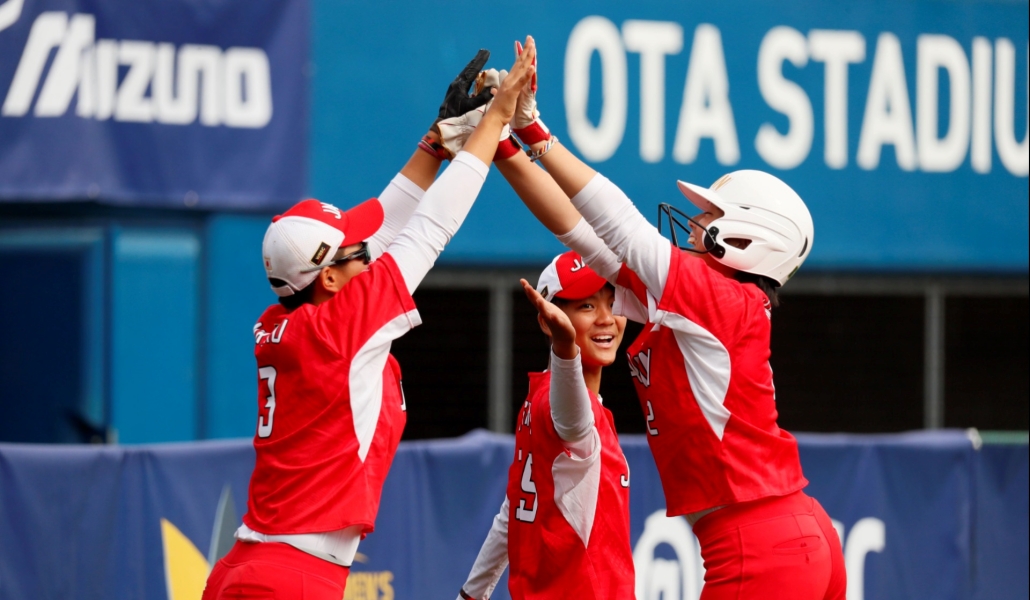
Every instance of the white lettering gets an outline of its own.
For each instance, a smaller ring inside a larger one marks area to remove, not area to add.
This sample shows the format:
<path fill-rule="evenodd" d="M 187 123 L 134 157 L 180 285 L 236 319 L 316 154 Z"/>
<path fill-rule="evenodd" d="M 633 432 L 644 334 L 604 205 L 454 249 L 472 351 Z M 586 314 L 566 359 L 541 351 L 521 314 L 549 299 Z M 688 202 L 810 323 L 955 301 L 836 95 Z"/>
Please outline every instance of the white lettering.
<path fill-rule="evenodd" d="M 0 113 L 4 116 L 17 117 L 24 116 L 28 111 L 51 50 L 61 43 L 67 30 L 68 18 L 64 12 L 44 12 L 33 22 L 28 39 Z"/>
<path fill-rule="evenodd" d="M 125 78 L 118 88 L 114 114 L 115 120 L 134 122 L 151 122 L 153 118 L 153 106 L 150 97 L 145 96 L 153 75 L 155 59 L 155 45 L 149 42 L 126 40 L 121 42 L 119 50 L 119 64 L 130 66 Z"/>
<path fill-rule="evenodd" d="M 723 165 L 732 165 L 740 160 L 739 144 L 732 109 L 729 98 L 729 85 L 720 33 L 716 27 L 702 23 L 695 31 L 673 151 L 673 159 L 680 163 L 689 164 L 696 159 L 701 138 L 711 138 L 714 142 L 717 161 Z"/>
<path fill-rule="evenodd" d="M 92 47 L 94 39 L 95 21 L 92 15 L 77 14 L 72 17 L 41 91 L 40 95 L 35 107 L 34 114 L 40 117 L 54 117 L 62 115 L 67 111 L 72 97 L 80 86 L 84 51 Z"/>
<path fill-rule="evenodd" d="M 1024 133 L 1022 143 L 1017 142 L 1015 136 L 1015 49 L 1013 43 L 1005 38 L 999 38 L 995 44 L 996 66 L 994 135 L 999 156 L 1002 163 L 1011 174 L 1018 176 L 1027 176 L 1030 169 L 1030 63 L 1028 63 L 1027 92 L 1027 129 Z M 1030 58 L 1030 45 L 1028 45 L 1028 58 Z"/>
<path fill-rule="evenodd" d="M 5 29 L 17 21 L 21 14 L 23 4 L 23 0 L 9 0 L 5 3 L 0 3 L 0 31 Z"/>
<path fill-rule="evenodd" d="M 941 35 L 920 35 L 917 44 L 917 98 L 916 129 L 919 163 L 924 172 L 953 172 L 964 161 L 969 144 L 970 126 L 970 67 L 962 47 L 952 37 Z M 939 92 L 939 73 L 942 68 L 947 72 L 950 91 L 950 108 L 947 131 L 943 138 L 939 137 L 938 124 Z"/>
<path fill-rule="evenodd" d="M 665 137 L 665 56 L 678 54 L 683 48 L 683 32 L 680 24 L 669 22 L 630 20 L 622 24 L 623 39 L 627 51 L 640 53 L 641 72 L 640 89 L 641 98 L 640 109 L 640 156 L 645 162 L 654 163 L 661 161 L 664 155 Z"/>
<path fill-rule="evenodd" d="M 268 124 L 272 116 L 272 100 L 270 67 L 267 56 L 262 50 L 255 48 L 237 48 L 228 48 L 224 56 L 225 64 L 225 124 L 231 127 L 252 128 L 261 128 Z"/>
<path fill-rule="evenodd" d="M 903 170 L 910 171 L 916 168 L 916 159 L 911 110 L 902 58 L 900 43 L 895 35 L 883 32 L 879 37 L 874 60 L 859 143 L 857 162 L 860 167 L 867 170 L 875 169 L 879 164 L 882 145 L 894 144 L 897 163 Z"/>
<path fill-rule="evenodd" d="M 199 120 L 202 125 L 253 128 L 266 127 L 273 115 L 270 65 L 267 55 L 259 48 L 233 47 L 223 52 L 218 46 L 185 44 L 176 51 L 175 44 L 135 40 L 95 39 L 95 16 L 88 14 L 69 15 L 55 11 L 41 13 L 33 23 L 26 45 L 0 112 L 3 116 L 20 117 L 27 114 L 39 89 L 34 115 L 40 117 L 59 117 L 67 113 L 72 98 L 77 96 L 76 116 L 87 118 L 136 122 L 187 125 Z M 0 24 L 20 16 L 21 2 L 0 3 Z M 40 89 L 40 84 L 51 53 L 56 48 L 57 52 Z M 120 82 L 120 66 L 129 66 L 124 78 Z"/>
<path fill-rule="evenodd" d="M 846 596 L 848 600 L 864 600 L 864 576 L 865 558 L 871 552 L 882 552 L 885 547 L 885 526 L 882 520 L 872 517 L 866 517 L 856 522 L 846 537 L 844 527 L 840 521 L 832 520 L 832 524 L 837 533 L 842 545 L 847 575 L 847 587 Z"/>
<path fill-rule="evenodd" d="M 110 119 L 114 112 L 118 81 L 118 41 L 102 39 L 96 43 L 94 54 L 96 65 L 95 72 L 97 80 L 96 87 L 96 106 L 95 119 L 100 120 Z"/>
<path fill-rule="evenodd" d="M 577 148 L 587 160 L 598 162 L 606 160 L 612 156 L 619 147 L 625 131 L 627 107 L 627 71 L 626 58 L 619 31 L 609 20 L 599 16 L 590 16 L 579 21 L 570 34 L 565 55 L 565 77 L 564 88 L 567 124 L 570 137 Z M 602 110 L 600 120 L 596 128 L 587 116 L 591 56 L 596 51 L 600 55 L 602 86 Z"/>
<path fill-rule="evenodd" d="M 766 34 L 759 49 L 758 68 L 758 78 L 760 91 L 767 104 L 777 111 L 786 115 L 789 122 L 787 134 L 780 134 L 774 125 L 765 122 L 760 126 L 755 142 L 755 147 L 759 154 L 768 164 L 781 169 L 792 169 L 801 164 L 810 153 L 814 132 L 814 117 L 810 99 L 800 86 L 784 77 L 781 69 L 783 61 L 788 60 L 797 68 L 806 67 L 808 60 L 807 40 L 801 33 L 790 27 L 780 26 L 772 29 Z"/>
<path fill-rule="evenodd" d="M 824 160 L 828 167 L 835 169 L 842 169 L 848 164 L 848 65 L 865 61 L 866 53 L 865 39 L 860 33 L 852 31 L 814 30 L 809 32 L 809 47 L 812 60 L 824 63 L 824 119 L 825 137 Z"/>
<path fill-rule="evenodd" d="M 972 49 L 972 126 L 970 156 L 972 168 L 979 173 L 990 173 L 992 162 L 991 105 L 992 99 L 992 47 L 990 41 L 982 37 L 974 37 Z"/>
<path fill-rule="evenodd" d="M 704 569 L 697 541 L 684 517 L 667 517 L 663 508 L 646 517 L 643 532 L 634 547 L 633 556 L 635 571 L 635 597 L 640 600 L 697 600 L 704 582 Z M 655 550 L 661 545 L 671 546 L 677 558 L 672 560 L 656 557 Z"/>

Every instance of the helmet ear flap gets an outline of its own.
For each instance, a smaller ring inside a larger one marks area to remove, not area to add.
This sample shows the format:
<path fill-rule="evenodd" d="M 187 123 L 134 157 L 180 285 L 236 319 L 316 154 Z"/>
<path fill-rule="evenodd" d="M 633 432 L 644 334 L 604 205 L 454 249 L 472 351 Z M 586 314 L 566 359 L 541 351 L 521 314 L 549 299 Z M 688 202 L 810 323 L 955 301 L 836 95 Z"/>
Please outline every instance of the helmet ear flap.
<path fill-rule="evenodd" d="M 721 260 L 725 255 L 725 247 L 719 243 L 718 244 L 717 238 L 719 231 L 718 227 L 708 227 L 705 231 L 703 242 L 705 249 L 714 257 Z"/>

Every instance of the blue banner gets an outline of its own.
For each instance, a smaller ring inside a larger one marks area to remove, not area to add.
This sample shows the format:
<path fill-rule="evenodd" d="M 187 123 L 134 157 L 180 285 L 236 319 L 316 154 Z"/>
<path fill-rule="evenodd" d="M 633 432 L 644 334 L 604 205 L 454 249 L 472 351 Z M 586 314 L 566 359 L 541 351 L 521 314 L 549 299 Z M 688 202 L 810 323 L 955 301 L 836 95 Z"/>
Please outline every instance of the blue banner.
<path fill-rule="evenodd" d="M 79 447 L 0 444 L 0 599 L 79 598 L 129 598 L 149 600 L 198 600 L 211 562 L 227 550 L 246 505 L 247 484 L 254 460 L 249 440 L 136 447 Z M 810 485 L 807 491 L 824 505 L 841 535 L 849 578 L 848 599 L 949 600 L 1027 598 L 1028 474 L 1030 455 L 1026 444 L 977 448 L 962 431 L 889 435 L 799 435 L 801 457 Z M 460 439 L 402 443 L 387 481 L 375 531 L 362 542 L 347 588 L 346 600 L 449 598 L 457 594 L 502 500 L 513 449 L 511 437 L 476 431 Z M 631 532 L 639 600 L 697 600 L 704 574 L 696 541 L 683 517 L 667 518 L 661 486 L 644 437 L 623 435 L 622 444 L 631 468 Z M 494 598 L 509 598 L 503 580 Z"/>
<path fill-rule="evenodd" d="M 188 208 L 269 208 L 291 204 L 304 193 L 307 149 L 309 13 L 307 0 L 178 0 L 174 1 L 92 0 L 3 0 L 0 9 L 0 201 L 93 200 L 115 204 Z"/>
<path fill-rule="evenodd" d="M 515 12 L 507 5 L 455 1 L 445 10 L 433 3 L 406 3 L 401 16 L 376 4 L 316 2 L 315 60 L 319 70 L 313 86 L 312 191 L 316 196 L 345 206 L 378 192 L 401 165 L 433 117 L 447 83 L 480 46 L 493 50 L 490 66 L 508 69 L 513 59 L 512 40 L 533 33 L 539 45 L 539 103 L 543 119 L 562 142 L 623 188 L 649 219 L 655 219 L 659 201 L 687 205 L 675 186 L 677 178 L 707 186 L 727 172 L 748 167 L 773 172 L 794 187 L 809 205 L 815 221 L 815 244 L 806 268 L 897 270 L 1026 272 L 1028 267 L 1028 69 L 1028 2 L 969 1 L 761 0 L 620 2 L 607 0 L 556 3 L 528 0 Z M 441 259 L 452 264 L 546 263 L 560 248 L 494 172 L 466 223 Z M 362 118 L 346 118 L 345 99 L 367 97 L 369 81 L 386 89 Z M 404 73 L 404 93 L 391 93 L 397 69 Z"/>

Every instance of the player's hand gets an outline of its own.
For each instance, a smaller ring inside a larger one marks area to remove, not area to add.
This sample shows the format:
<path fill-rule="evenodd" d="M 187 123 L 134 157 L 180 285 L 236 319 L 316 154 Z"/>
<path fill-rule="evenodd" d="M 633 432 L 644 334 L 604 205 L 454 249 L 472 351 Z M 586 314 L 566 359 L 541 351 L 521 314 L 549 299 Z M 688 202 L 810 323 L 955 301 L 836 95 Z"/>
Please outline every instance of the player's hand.
<path fill-rule="evenodd" d="M 524 85 L 520 92 L 515 112 L 511 124 L 511 128 L 521 141 L 527 145 L 531 145 L 549 140 L 551 135 L 549 130 L 540 119 L 540 113 L 536 102 L 537 80 L 538 74 L 536 68 L 529 82 Z M 521 55 L 524 49 L 521 43 L 516 40 L 515 45 L 516 55 Z M 536 59 L 534 59 L 534 67 L 536 67 Z"/>
<path fill-rule="evenodd" d="M 535 70 L 536 46 L 532 36 L 527 36 L 525 46 L 522 53 L 518 57 L 507 75 L 498 87 L 487 113 L 499 119 L 502 123 L 506 124 L 510 122 L 514 115 L 520 92 L 525 85 L 530 82 Z"/>
<path fill-rule="evenodd" d="M 548 301 L 525 280 L 521 278 L 520 282 L 527 297 L 537 310 L 540 316 L 550 333 L 552 342 L 552 347 L 556 355 L 564 359 L 574 358 L 579 352 L 575 342 L 576 338 L 576 331 L 567 314 L 553 303 Z"/>
<path fill-rule="evenodd" d="M 477 86 L 474 93 L 470 95 L 470 90 L 491 55 L 487 49 L 480 49 L 475 56 L 455 78 L 448 87 L 443 101 L 438 112 L 438 120 L 446 119 L 460 116 L 470 111 L 485 105 L 492 99 L 492 90 L 488 87 Z"/>

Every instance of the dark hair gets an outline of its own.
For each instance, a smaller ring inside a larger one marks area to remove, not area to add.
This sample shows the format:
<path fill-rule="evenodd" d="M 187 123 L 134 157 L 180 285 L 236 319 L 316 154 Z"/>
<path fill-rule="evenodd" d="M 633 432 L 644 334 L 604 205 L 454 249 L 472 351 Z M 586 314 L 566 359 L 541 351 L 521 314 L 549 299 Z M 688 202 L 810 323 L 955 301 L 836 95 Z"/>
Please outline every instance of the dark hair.
<path fill-rule="evenodd" d="M 735 280 L 741 283 L 752 284 L 758 287 L 767 297 L 772 308 L 777 308 L 780 304 L 778 297 L 778 291 L 779 285 L 775 281 L 768 277 L 745 272 L 741 271 L 737 271 L 733 276 Z"/>
<path fill-rule="evenodd" d="M 279 303 L 289 310 L 293 310 L 306 303 L 311 303 L 313 299 L 315 288 L 318 279 L 317 277 L 314 281 L 303 289 L 289 296 L 285 296 L 279 297 Z M 270 283 L 275 287 L 281 287 L 288 284 L 279 279 L 269 278 Z"/>

